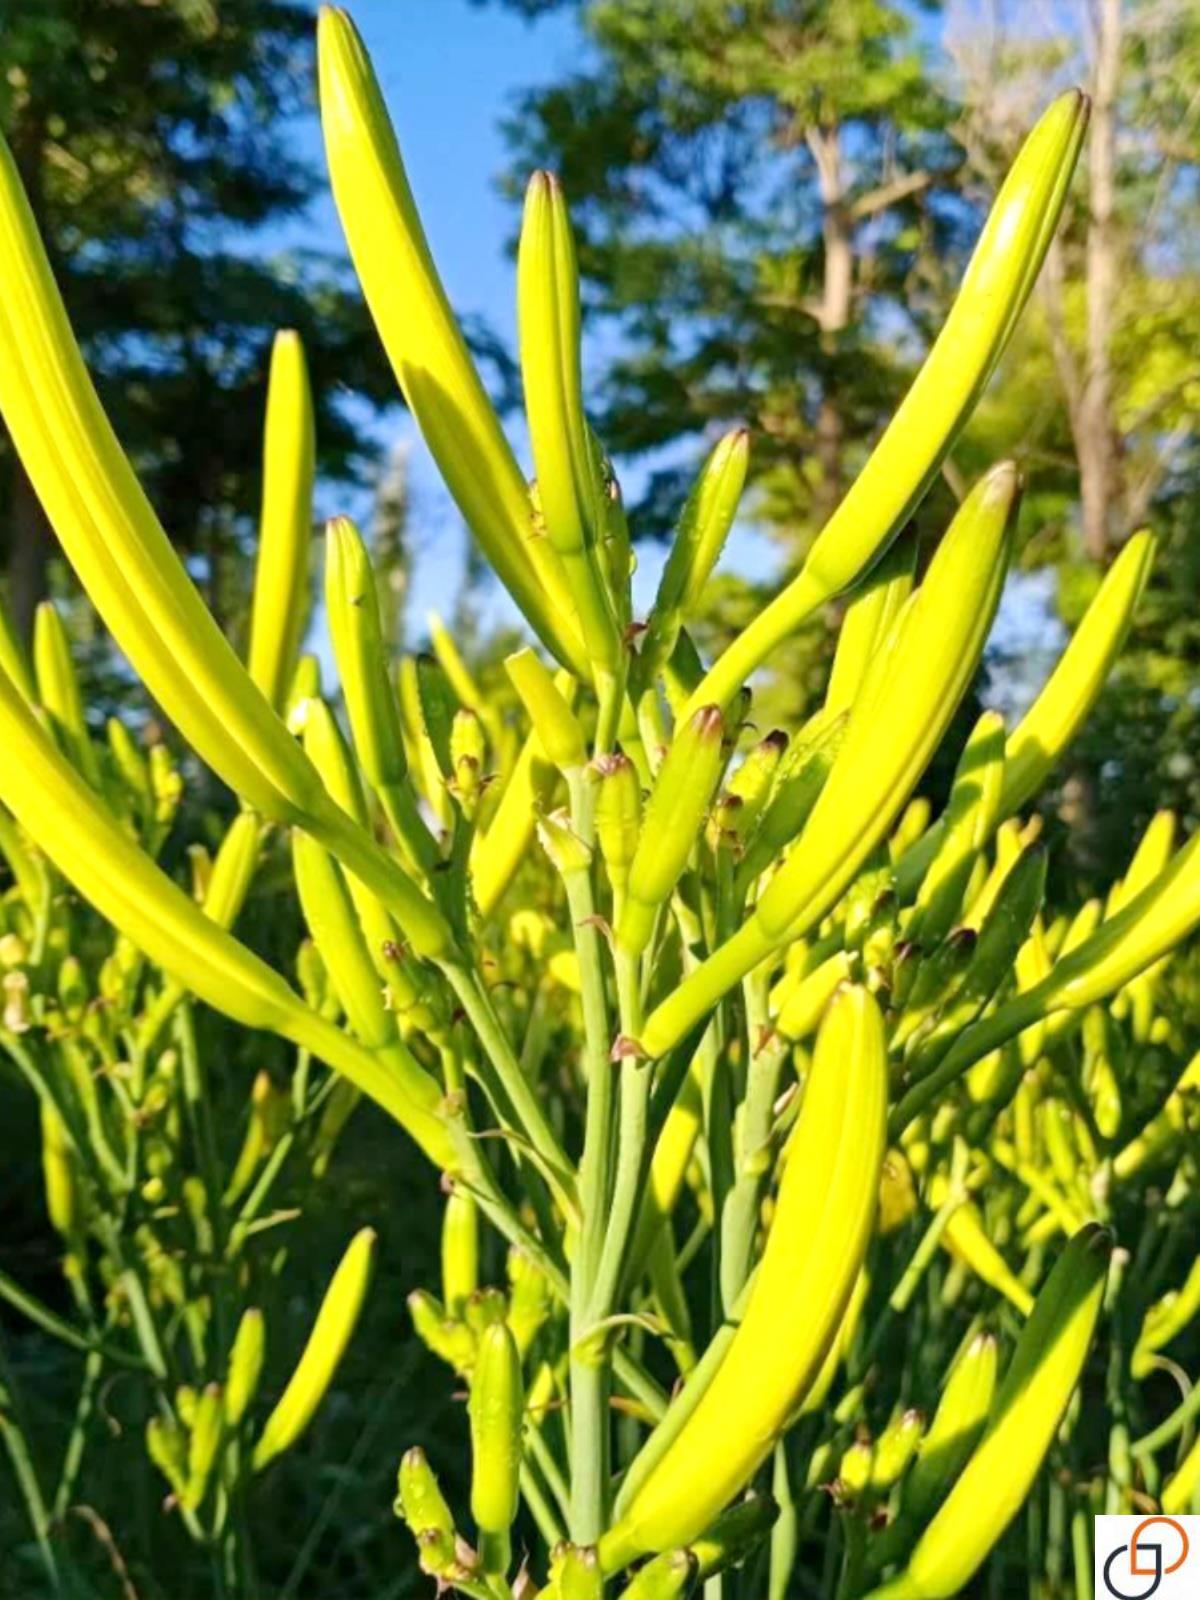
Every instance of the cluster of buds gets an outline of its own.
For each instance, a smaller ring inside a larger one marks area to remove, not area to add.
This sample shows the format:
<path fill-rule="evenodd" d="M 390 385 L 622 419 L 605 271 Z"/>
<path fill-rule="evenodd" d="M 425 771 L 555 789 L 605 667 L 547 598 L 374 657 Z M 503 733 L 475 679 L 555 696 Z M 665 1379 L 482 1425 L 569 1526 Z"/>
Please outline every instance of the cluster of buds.
<path fill-rule="evenodd" d="M 51 524 L 104 623 L 182 737 L 242 802 L 213 859 L 195 855 L 190 893 L 156 859 L 178 797 L 168 764 L 119 732 L 91 739 L 62 631 L 43 621 L 31 671 L 9 629 L 0 629 L 0 847 L 12 872 L 3 905 L 4 1045 L 44 1100 L 47 1199 L 90 1313 L 88 1254 L 101 1240 L 118 1354 L 149 1372 L 160 1405 L 146 1444 L 200 1537 L 215 1537 L 224 1497 L 296 1442 L 329 1385 L 361 1309 L 374 1248 L 370 1228 L 350 1244 L 291 1379 L 261 1429 L 250 1418 L 264 1329 L 244 1316 L 228 1351 L 214 1330 L 233 1325 L 212 1260 L 240 1266 L 291 1151 L 319 1181 L 356 1106 L 373 1102 L 444 1177 L 441 1299 L 418 1289 L 409 1302 L 416 1332 L 466 1386 L 472 1472 L 466 1537 L 420 1451 L 403 1457 L 398 1504 L 426 1573 L 476 1600 L 512 1600 L 540 1589 L 592 1600 L 615 1578 L 635 1600 L 679 1600 L 702 1578 L 782 1596 L 799 1561 L 840 1568 L 839 1600 L 948 1600 L 967 1586 L 1023 1507 L 1047 1501 L 1087 1567 L 1087 1510 L 1195 1500 L 1200 1456 L 1159 1459 L 1188 1429 L 1189 1401 L 1134 1440 L 1127 1421 L 1160 1405 L 1145 1383 L 1194 1325 L 1198 1289 L 1173 1252 L 1197 1205 L 1196 1071 L 1168 963 L 1200 922 L 1200 833 L 1178 844 L 1174 818 L 1156 817 L 1107 902 L 1055 906 L 1031 802 L 1071 743 L 1117 658 L 1154 558 L 1150 533 L 1127 541 L 1046 685 L 1014 729 L 989 710 L 976 722 L 940 813 L 917 790 L 978 668 L 1014 554 L 1021 475 L 1001 462 L 967 491 L 919 580 L 907 525 L 994 369 L 1037 279 L 1085 133 L 1086 103 L 1075 93 L 1055 100 L 1016 155 L 942 331 L 893 420 L 794 577 L 713 663 L 703 662 L 691 626 L 746 486 L 749 439 L 741 429 L 716 443 L 684 508 L 648 620 L 633 623 L 631 538 L 612 468 L 584 412 L 576 258 L 563 190 L 545 174 L 530 183 L 517 259 L 520 354 L 535 480 L 531 489 L 485 392 L 436 272 L 371 64 L 348 18 L 327 8 L 319 21 L 321 109 L 334 195 L 367 301 L 409 407 L 465 521 L 539 643 L 475 673 L 435 619 L 428 653 L 391 659 L 367 543 L 344 517 L 326 529 L 325 604 L 341 706 L 302 647 L 314 448 L 302 349 L 284 335 L 271 366 L 263 528 L 246 665 L 217 628 L 144 495 L 87 378 L 10 157 L 0 156 L 0 408 Z M 845 609 L 826 694 L 799 728 L 751 736 L 749 681 L 779 643 L 837 598 Z M 296 1052 L 250 1085 L 244 1144 L 225 1173 L 192 1017 L 200 1003 Z M 286 832 L 305 941 L 298 991 L 232 931 L 271 831 Z M 1105 1473 L 1072 1434 L 1104 1310 L 1140 1336 L 1107 1363 Z M 70 948 L 61 887 L 71 884 L 119 934 L 98 966 Z M 163 1329 L 187 1329 L 193 1373 L 178 1384 Z M 507 1288 L 487 1284 L 496 1235 L 510 1247 Z M 527 1512 L 541 1545 L 515 1572 Z M 136 1188 L 128 1238 L 111 1222 Z"/>

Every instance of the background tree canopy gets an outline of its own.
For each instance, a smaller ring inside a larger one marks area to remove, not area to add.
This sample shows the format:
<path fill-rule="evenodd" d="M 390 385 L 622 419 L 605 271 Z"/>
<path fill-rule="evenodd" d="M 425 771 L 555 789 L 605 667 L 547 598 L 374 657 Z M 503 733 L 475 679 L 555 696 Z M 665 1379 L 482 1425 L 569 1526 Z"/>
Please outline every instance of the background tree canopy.
<path fill-rule="evenodd" d="M 1195 333 L 1200 304 L 1196 235 L 1200 118 L 1186 88 L 1200 53 L 1197 11 L 1187 3 L 1099 0 L 1094 4 L 902 7 L 866 0 L 833 6 L 800 0 L 582 0 L 575 9 L 589 47 L 567 77 L 521 97 L 508 124 L 514 192 L 535 164 L 558 170 L 572 204 L 600 360 L 590 386 L 600 431 L 617 454 L 645 458 L 641 530 L 666 528 L 706 436 L 743 420 L 753 431 L 753 515 L 793 560 L 829 514 L 935 335 L 989 196 L 1021 134 L 1056 87 L 1082 82 L 1094 103 L 1088 151 L 1064 229 L 1002 373 L 921 514 L 921 526 L 939 532 L 952 501 L 989 460 L 1012 455 L 1027 469 L 1025 565 L 1056 568 L 1059 612 L 1072 623 L 1104 566 L 1135 527 L 1149 521 L 1163 542 L 1155 580 L 1126 663 L 1061 783 L 1077 867 L 1102 873 L 1121 840 L 1160 804 L 1194 817 L 1200 804 L 1200 678 L 1195 599 L 1200 568 L 1195 407 L 1200 389 Z M 819 678 L 824 642 L 819 626 L 790 646 L 773 692 L 794 705 Z M 733 634 L 762 601 L 762 580 L 751 574 L 712 585 L 713 630 Z M 553 9 L 552 0 L 506 0 L 527 16 Z M 1110 814 L 1102 798 L 1121 777 L 1122 816 Z M 1041 656 L 1036 617 L 1025 631 L 1034 656 Z"/>
<path fill-rule="evenodd" d="M 268 346 L 278 326 L 296 326 L 303 334 L 317 399 L 321 468 L 335 477 L 360 471 L 363 445 L 347 413 L 347 396 L 391 399 L 391 382 L 357 296 L 344 288 L 343 257 L 314 251 L 272 253 L 270 230 L 301 213 L 325 175 L 294 155 L 293 118 L 313 108 L 312 10 L 288 0 L 162 0 L 6 0 L 0 89 L 0 125 L 10 142 L 102 397 L 177 543 L 195 556 L 211 602 L 228 615 L 238 555 L 257 502 Z M 38 509 L 7 450 L 0 490 L 0 544 L 8 555 L 13 609 L 24 624 L 42 591 L 48 549 Z"/>
<path fill-rule="evenodd" d="M 962 489 L 986 461 L 1011 453 L 1027 468 L 1026 566 L 1055 570 L 1044 620 L 1025 604 L 1026 641 L 1053 636 L 1053 607 L 1069 620 L 1101 567 L 1135 526 L 1150 520 L 1165 547 L 1132 656 L 1066 782 L 1086 814 L 1091 867 L 1105 858 L 1104 771 L 1118 762 L 1139 776 L 1139 811 L 1165 801 L 1196 814 L 1196 523 L 1197 111 L 1185 88 L 1200 54 L 1196 11 L 1183 0 L 910 7 L 861 0 L 478 0 L 529 19 L 532 52 L 544 13 L 570 20 L 579 42 L 561 76 L 517 96 L 506 126 L 514 202 L 534 165 L 552 166 L 563 179 L 578 230 L 590 332 L 589 397 L 595 422 L 625 476 L 639 538 L 663 536 L 702 451 L 723 428 L 745 421 L 753 430 L 753 483 L 745 523 L 777 543 L 777 563 L 733 562 L 711 585 L 710 644 L 739 625 L 812 538 L 862 460 L 938 328 L 990 194 L 1021 131 L 1059 83 L 1082 81 L 1093 96 L 1093 131 L 1066 225 L 1003 373 L 920 514 L 923 532 L 935 537 Z M 316 390 L 321 471 L 328 479 L 361 476 L 373 453 L 363 407 L 396 399 L 340 250 L 278 248 L 325 182 L 295 130 L 312 111 L 312 7 L 292 0 L 11 0 L 6 9 L 0 123 L 12 141 L 103 395 L 173 533 L 229 625 L 238 627 L 259 484 L 259 439 L 269 338 L 283 324 L 303 331 Z M 27 622 L 49 551 L 38 510 L 10 456 L 0 461 L 0 531 L 14 610 Z M 794 712 L 819 682 L 829 632 L 818 624 L 792 643 L 759 704 Z M 485 337 L 498 390 L 512 383 L 497 340 Z M 402 551 L 394 516 L 381 518 L 391 550 Z M 1022 692 L 1016 663 L 995 665 Z"/>

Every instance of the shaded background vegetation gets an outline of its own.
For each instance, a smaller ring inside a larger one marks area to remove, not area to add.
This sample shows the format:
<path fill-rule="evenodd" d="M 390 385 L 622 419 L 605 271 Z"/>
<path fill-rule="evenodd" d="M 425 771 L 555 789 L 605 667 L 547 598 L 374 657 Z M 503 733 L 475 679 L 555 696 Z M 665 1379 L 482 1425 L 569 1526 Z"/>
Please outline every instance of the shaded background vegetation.
<path fill-rule="evenodd" d="M 753 482 L 736 557 L 713 583 L 704 631 L 712 648 L 738 628 L 807 545 L 868 450 L 939 326 L 992 188 L 1021 130 L 1060 83 L 1081 81 L 1095 99 L 1089 151 L 1043 282 L 993 388 L 920 515 L 931 535 L 983 463 L 1013 453 L 1028 471 L 1024 553 L 980 695 L 1009 708 L 1027 699 L 1124 538 L 1147 521 L 1163 541 L 1159 565 L 1123 663 L 1046 803 L 1061 894 L 1108 882 L 1153 810 L 1170 804 L 1188 829 L 1200 821 L 1200 459 L 1192 420 L 1200 397 L 1198 8 L 1187 0 L 901 5 L 878 0 L 480 0 L 526 14 L 534 58 L 540 13 L 571 12 L 579 44 L 570 73 L 514 99 L 505 131 L 511 164 L 499 178 L 515 203 L 532 166 L 560 172 L 578 225 L 588 313 L 591 407 L 625 479 L 648 573 L 706 439 L 737 421 L 754 430 Z M 106 404 L 206 596 L 235 638 L 244 632 L 268 346 L 279 325 L 302 330 L 317 394 L 320 468 L 325 480 L 371 490 L 376 544 L 393 573 L 397 638 L 413 544 L 402 459 L 386 454 L 393 388 L 336 236 L 277 252 L 272 230 L 304 216 L 325 175 L 297 152 L 296 125 L 312 111 L 312 9 L 284 0 L 2 0 L 0 112 Z M 362 1115 L 338 1153 L 335 1180 L 310 1202 L 287 1281 L 299 1330 L 349 1232 L 364 1218 L 381 1227 L 382 1267 L 365 1324 L 316 1429 L 264 1488 L 256 1516 L 265 1593 L 382 1599 L 419 1583 L 388 1508 L 400 1447 L 465 1427 L 449 1381 L 407 1334 L 404 1293 L 437 1274 L 430 1212 L 400 1135 Z M 103 1399 L 108 1438 L 82 1489 L 97 1518 L 67 1534 L 103 1594 L 208 1595 L 212 1579 L 168 1521 L 117 1384 Z M 99 704 L 146 717 L 55 558 L 38 508 L 0 430 L 0 546 L 7 598 L 23 627 L 46 591 L 67 601 Z M 56 1244 L 41 1215 L 33 1106 L 0 1063 L 6 1178 L 0 1192 L 0 1263 L 52 1302 L 60 1295 Z M 53 1433 L 70 1403 L 71 1358 L 3 1313 L 0 1328 L 38 1429 Z M 820 620 L 787 647 L 760 693 L 758 717 L 800 714 L 822 680 L 833 631 Z M 481 659 L 499 653 L 476 566 L 443 578 L 461 632 Z M 208 1035 L 231 1125 L 255 1061 L 251 1041 L 211 1021 Z M 6 1492 L 0 1495 L 0 1593 L 30 1593 L 25 1537 Z M 288 966 L 301 930 L 266 893 L 253 906 L 248 937 Z M 225 800 L 194 772 L 177 844 L 209 832 Z M 497 330 L 471 329 L 501 399 L 512 402 L 512 364 Z"/>

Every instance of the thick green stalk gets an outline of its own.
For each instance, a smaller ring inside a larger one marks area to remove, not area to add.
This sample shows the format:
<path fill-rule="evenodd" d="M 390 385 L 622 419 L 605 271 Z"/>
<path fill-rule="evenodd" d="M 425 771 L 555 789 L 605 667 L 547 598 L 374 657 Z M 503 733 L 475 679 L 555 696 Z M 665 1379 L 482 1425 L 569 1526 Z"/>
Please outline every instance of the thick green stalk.
<path fill-rule="evenodd" d="M 610 1371 L 605 1338 L 590 1339 L 594 1295 L 604 1247 L 610 1190 L 614 1067 L 610 1057 L 610 1030 L 601 951 L 590 872 L 585 868 L 564 875 L 580 977 L 584 1030 L 584 1069 L 587 1091 L 584 1146 L 579 1169 L 580 1233 L 571 1271 L 569 1319 L 572 1451 L 571 1534 L 576 1543 L 593 1544 L 603 1531 L 610 1466 L 609 1394 Z M 573 826 L 585 844 L 590 844 L 593 828 L 592 791 L 577 768 L 568 775 Z"/>
<path fill-rule="evenodd" d="M 613 1314 L 644 1183 L 652 1071 L 649 1064 L 630 1053 L 621 1062 L 619 1125 L 617 1135 L 617 1158 L 607 1230 L 591 1303 L 592 1316 L 595 1321 Z M 635 1041 L 641 1018 L 641 960 L 617 948 L 615 957 L 622 1038 Z"/>
<path fill-rule="evenodd" d="M 743 986 L 746 1005 L 746 1029 L 749 1057 L 736 1163 L 736 1176 L 721 1213 L 720 1288 L 722 1305 L 727 1309 L 736 1303 L 749 1275 L 762 1191 L 772 1165 L 771 1137 L 775 1099 L 788 1048 L 787 1040 L 770 1032 L 767 1008 L 767 978 L 761 971 L 751 974 Z"/>

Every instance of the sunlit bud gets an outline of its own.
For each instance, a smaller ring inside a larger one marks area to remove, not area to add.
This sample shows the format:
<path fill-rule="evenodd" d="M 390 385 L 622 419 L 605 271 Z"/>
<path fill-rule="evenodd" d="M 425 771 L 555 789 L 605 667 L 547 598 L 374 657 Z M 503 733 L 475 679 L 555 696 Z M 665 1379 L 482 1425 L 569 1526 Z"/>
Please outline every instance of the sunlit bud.
<path fill-rule="evenodd" d="M 277 333 L 272 349 L 264 435 L 262 500 L 248 655 L 249 674 L 276 711 L 284 712 L 308 615 L 308 586 L 315 448 L 313 410 L 303 346 L 298 333 L 288 330 Z"/>
<path fill-rule="evenodd" d="M 505 668 L 520 697 L 547 758 L 562 770 L 567 771 L 582 766 L 587 758 L 582 730 L 569 705 L 549 672 L 533 650 L 525 648 L 505 658 Z"/>
<path fill-rule="evenodd" d="M 255 1396 L 261 1375 L 265 1351 L 265 1323 L 262 1311 L 251 1306 L 242 1315 L 230 1350 L 225 1385 L 225 1415 L 229 1426 L 234 1429 L 238 1426 Z"/>

